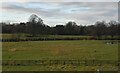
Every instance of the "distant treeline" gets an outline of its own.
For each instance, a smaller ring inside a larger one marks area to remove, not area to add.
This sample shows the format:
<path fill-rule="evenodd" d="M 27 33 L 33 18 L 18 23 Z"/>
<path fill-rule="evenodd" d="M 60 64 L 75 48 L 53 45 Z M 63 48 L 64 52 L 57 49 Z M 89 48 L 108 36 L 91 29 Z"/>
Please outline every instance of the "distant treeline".
<path fill-rule="evenodd" d="M 49 25 L 44 24 L 42 19 L 36 15 L 31 15 L 28 22 L 24 23 L 22 22 L 17 24 L 13 24 L 1 23 L 2 25 L 2 33 L 16 34 L 17 32 L 17 34 L 21 33 L 30 34 L 31 36 L 32 38 L 32 36 L 43 35 L 74 35 L 89 36 L 94 36 L 98 38 L 101 38 L 103 36 L 111 36 L 112 39 L 115 36 L 119 36 L 120 34 L 120 23 L 119 23 L 115 21 L 111 21 L 107 23 L 104 21 L 98 21 L 93 25 L 87 25 L 89 26 L 81 25 L 77 25 L 76 22 L 70 21 L 68 23 L 61 25 L 57 25 L 53 27 L 47 26 Z"/>

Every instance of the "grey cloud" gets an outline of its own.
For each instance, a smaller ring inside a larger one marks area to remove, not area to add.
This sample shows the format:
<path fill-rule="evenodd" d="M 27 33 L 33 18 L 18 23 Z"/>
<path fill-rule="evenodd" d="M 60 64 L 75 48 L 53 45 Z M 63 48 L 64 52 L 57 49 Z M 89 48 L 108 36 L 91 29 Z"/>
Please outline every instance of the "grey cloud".
<path fill-rule="evenodd" d="M 79 2 L 118 2 L 120 0 L 12 0 L 14 1 L 10 0 L 3 0 L 4 2 L 8 1 L 6 2 L 14 2 L 12 1 L 19 2 L 76 2 L 74 1 Z"/>
<path fill-rule="evenodd" d="M 20 5 L 20 6 L 13 4 L 7 4 L 1 7 L 4 9 L 9 10 L 10 10 L 14 12 L 20 12 L 18 11 L 22 12 L 31 13 L 35 13 L 43 17 L 47 23 L 50 23 L 52 25 L 56 23 L 56 24 L 58 23 L 62 23 L 65 21 L 60 21 L 60 19 L 67 20 L 74 20 L 80 24 L 84 24 L 85 23 L 87 24 L 92 23 L 98 20 L 103 19 L 104 19 L 104 18 L 108 20 L 111 19 L 115 19 L 115 16 L 117 20 L 117 16 L 116 15 L 118 11 L 117 12 L 118 7 L 117 9 L 117 3 L 115 2 L 46 2 L 48 3 L 44 2 L 27 2 Z M 34 8 L 30 8 L 26 6 L 28 4 L 47 4 L 49 6 L 56 7 L 52 9 L 48 9 L 50 8 L 47 9 L 39 7 Z M 68 10 L 66 9 L 70 9 L 71 13 L 67 13 L 62 10 Z M 82 7 L 83 9 L 83 10 L 81 9 Z M 71 9 L 72 8 L 74 9 Z M 81 10 L 83 11 L 80 11 Z"/>

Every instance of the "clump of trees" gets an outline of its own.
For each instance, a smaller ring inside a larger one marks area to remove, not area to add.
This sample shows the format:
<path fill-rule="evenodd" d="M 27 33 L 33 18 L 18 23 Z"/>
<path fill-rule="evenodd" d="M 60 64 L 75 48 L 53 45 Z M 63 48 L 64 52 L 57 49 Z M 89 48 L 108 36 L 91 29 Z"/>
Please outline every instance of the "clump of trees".
<path fill-rule="evenodd" d="M 13 24 L 1 23 L 2 25 L 2 33 L 8 33 L 12 34 L 21 33 L 30 34 L 31 38 L 33 35 L 33 37 L 39 35 L 75 35 L 90 36 L 94 36 L 98 38 L 99 39 L 104 36 L 106 38 L 108 37 L 106 36 L 111 36 L 113 40 L 114 36 L 116 36 L 120 35 L 120 23 L 119 23 L 115 21 L 111 21 L 107 23 L 104 21 L 98 21 L 93 25 L 87 25 L 89 26 L 81 25 L 77 25 L 76 22 L 70 21 L 64 25 L 65 24 L 61 25 L 56 25 L 55 27 L 51 27 L 45 24 L 44 24 L 42 19 L 36 15 L 32 14 L 34 15 L 31 15 L 28 21 L 29 22 L 24 23 L 22 22 L 18 24 Z"/>

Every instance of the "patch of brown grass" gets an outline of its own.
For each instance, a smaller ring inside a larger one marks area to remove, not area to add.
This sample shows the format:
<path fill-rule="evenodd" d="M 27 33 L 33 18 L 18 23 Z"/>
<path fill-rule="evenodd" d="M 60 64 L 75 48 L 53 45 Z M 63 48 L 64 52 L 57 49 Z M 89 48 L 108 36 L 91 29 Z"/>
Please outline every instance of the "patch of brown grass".
<path fill-rule="evenodd" d="M 13 48 L 7 50 L 11 52 L 22 51 L 26 51 L 28 49 L 24 48 L 20 49 L 19 47 L 19 49 Z"/>
<path fill-rule="evenodd" d="M 79 48 L 77 47 L 73 49 L 73 47 L 71 46 L 57 45 L 59 46 L 52 46 L 51 49 L 52 49 L 51 52 L 52 54 L 57 55 L 68 55 L 78 51 L 80 48 L 79 46 Z"/>
<path fill-rule="evenodd" d="M 13 52 L 16 52 L 18 50 L 16 48 L 12 48 L 7 51 Z"/>

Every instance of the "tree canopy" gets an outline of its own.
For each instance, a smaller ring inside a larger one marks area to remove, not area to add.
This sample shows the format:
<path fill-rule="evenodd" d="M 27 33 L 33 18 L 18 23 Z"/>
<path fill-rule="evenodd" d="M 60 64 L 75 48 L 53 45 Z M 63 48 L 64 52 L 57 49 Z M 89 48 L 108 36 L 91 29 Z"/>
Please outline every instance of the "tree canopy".
<path fill-rule="evenodd" d="M 113 37 L 117 35 L 120 35 L 119 31 L 120 23 L 119 23 L 115 21 L 111 21 L 107 23 L 104 21 L 98 21 L 93 25 L 87 25 L 89 26 L 82 25 L 78 25 L 76 22 L 70 21 L 64 25 L 65 24 L 61 25 L 57 25 L 53 27 L 51 27 L 43 23 L 43 20 L 38 16 L 34 14 L 33 14 L 29 17 L 28 22 L 24 23 L 22 22 L 18 24 L 13 24 L 1 23 L 2 25 L 2 33 L 21 33 L 32 34 L 30 35 L 35 36 L 39 34 L 40 35 L 80 35 L 84 36 L 86 35 L 95 36 L 99 38 L 101 38 L 101 36 L 109 36 Z"/>

